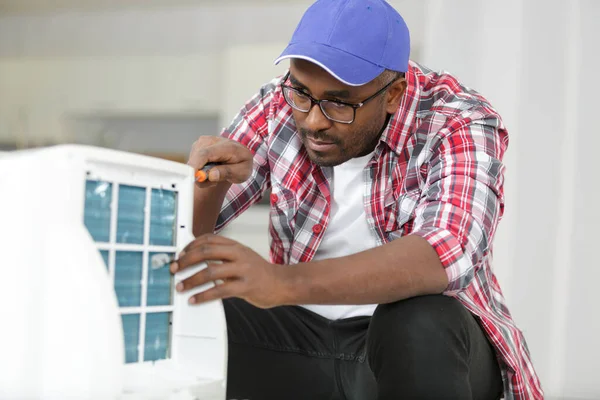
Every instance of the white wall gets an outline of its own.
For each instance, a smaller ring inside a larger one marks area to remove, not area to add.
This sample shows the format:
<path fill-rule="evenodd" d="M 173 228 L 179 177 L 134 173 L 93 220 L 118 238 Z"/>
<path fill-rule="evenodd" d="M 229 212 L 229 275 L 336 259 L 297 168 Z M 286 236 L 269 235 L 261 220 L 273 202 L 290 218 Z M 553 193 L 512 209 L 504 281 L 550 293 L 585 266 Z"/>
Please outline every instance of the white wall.
<path fill-rule="evenodd" d="M 281 53 L 286 45 L 285 41 L 280 43 L 259 45 L 261 44 L 231 46 L 225 49 L 223 56 L 221 108 L 222 126 L 228 125 L 248 99 L 255 94 L 262 84 L 268 82 L 276 76 L 283 74 L 290 64 L 286 60 L 275 66 L 273 62 Z"/>
<path fill-rule="evenodd" d="M 277 2 L 266 2 L 240 1 L 235 4 L 225 1 L 223 5 L 174 6 L 169 8 L 136 8 L 93 11 L 64 11 L 51 13 L 0 16 L 0 56 L 80 56 L 187 55 L 218 51 L 233 45 L 286 43 L 306 8 L 311 4 L 311 0 L 289 0 Z M 411 29 L 413 40 L 417 45 L 422 41 L 424 13 L 424 3 L 418 0 L 391 0 L 392 4 L 402 13 Z"/>
<path fill-rule="evenodd" d="M 0 138 L 6 139 L 21 135 L 21 141 L 33 144 L 55 141 L 68 141 L 74 138 L 65 125 L 70 116 L 91 113 L 193 113 L 219 113 L 219 79 L 213 76 L 220 77 L 218 56 L 208 53 L 203 55 L 188 56 L 84 57 L 6 57 L 0 59 Z"/>
<path fill-rule="evenodd" d="M 510 144 L 506 159 L 508 169 L 506 214 L 500 226 L 495 248 L 495 268 L 514 317 L 525 334 L 548 398 L 600 398 L 597 361 L 600 357 L 600 345 L 596 337 L 600 326 L 599 299 L 593 295 L 596 283 L 600 280 L 600 263 L 593 247 L 600 239 L 600 215 L 595 199 L 600 198 L 600 181 L 595 171 L 595 153 L 600 145 L 599 131 L 593 116 L 600 104 L 597 99 L 600 86 L 593 77 L 600 68 L 600 57 L 597 42 L 600 37 L 600 2 L 592 0 L 508 0 L 501 3 L 462 0 L 460 9 L 454 2 L 431 0 L 429 11 L 433 17 L 427 25 L 424 60 L 432 66 L 450 70 L 491 99 L 503 115 L 510 132 Z"/>
<path fill-rule="evenodd" d="M 600 67 L 600 54 L 598 50 L 600 5 L 596 0 L 583 0 L 576 3 L 580 8 L 572 20 L 576 27 L 575 39 L 580 41 L 569 57 L 574 59 L 571 64 L 570 78 L 567 82 L 568 89 L 565 101 L 570 104 L 573 111 L 567 119 L 568 141 L 561 150 L 569 152 L 573 175 L 562 179 L 572 183 L 565 190 L 573 189 L 571 193 L 567 193 L 565 201 L 569 212 L 560 228 L 567 227 L 567 233 L 557 245 L 562 246 L 564 242 L 571 260 L 570 268 L 558 277 L 568 298 L 561 315 L 564 320 L 562 336 L 557 336 L 567 344 L 563 348 L 563 365 L 565 392 L 600 397 L 600 390 L 598 361 L 600 357 L 600 346 L 598 339 L 600 324 L 599 300 L 597 294 L 597 284 L 600 280 L 600 262 L 597 251 L 599 239 L 600 213 L 597 200 L 600 196 L 600 179 L 597 173 L 597 152 L 600 147 L 600 130 L 596 121 L 592 116 L 596 115 L 600 102 L 597 97 L 600 92 L 600 81 L 593 79 Z"/>
<path fill-rule="evenodd" d="M 250 2 L 157 8 L 130 8 L 95 11 L 74 11 L 0 16 L 0 141 L 13 140 L 18 134 L 21 145 L 41 144 L 53 141 L 69 141 L 73 139 L 65 124 L 73 114 L 98 113 L 185 113 L 218 114 L 224 126 L 230 121 L 233 112 L 265 82 L 283 69 L 272 66 L 272 61 L 284 47 L 304 11 L 311 1 L 289 1 L 282 3 L 259 4 Z M 417 45 L 421 36 L 423 11 L 422 3 L 409 0 L 392 2 L 403 9 L 407 20 L 414 28 L 413 36 Z"/>

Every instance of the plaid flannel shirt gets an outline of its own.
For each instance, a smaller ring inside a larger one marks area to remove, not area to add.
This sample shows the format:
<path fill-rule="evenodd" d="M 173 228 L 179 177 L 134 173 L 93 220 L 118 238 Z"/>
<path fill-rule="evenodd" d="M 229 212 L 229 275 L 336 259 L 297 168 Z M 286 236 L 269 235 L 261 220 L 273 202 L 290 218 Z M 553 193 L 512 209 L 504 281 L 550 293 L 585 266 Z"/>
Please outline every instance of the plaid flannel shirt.
<path fill-rule="evenodd" d="M 382 134 L 372 159 L 365 169 L 365 209 L 368 223 L 381 245 L 406 235 L 418 235 L 426 239 L 437 252 L 450 280 L 445 295 L 456 297 L 478 319 L 494 347 L 501 367 L 506 399 L 540 399 L 544 397 L 524 337 L 513 321 L 491 266 L 493 238 L 504 208 L 503 185 L 504 166 L 502 160 L 508 144 L 508 135 L 500 116 L 484 98 L 446 73 L 436 73 L 412 61 L 406 77 L 407 88 L 399 108 Z M 251 178 L 243 184 L 233 185 L 226 196 L 216 227 L 217 232 L 262 197 L 265 191 L 271 188 L 270 225 L 270 258 L 272 263 L 291 264 L 310 261 L 315 254 L 327 227 L 331 210 L 331 194 L 328 182 L 332 169 L 316 166 L 310 161 L 295 127 L 292 110 L 282 96 L 279 77 L 264 86 L 244 107 L 222 135 L 246 145 L 254 153 L 254 166 Z"/>

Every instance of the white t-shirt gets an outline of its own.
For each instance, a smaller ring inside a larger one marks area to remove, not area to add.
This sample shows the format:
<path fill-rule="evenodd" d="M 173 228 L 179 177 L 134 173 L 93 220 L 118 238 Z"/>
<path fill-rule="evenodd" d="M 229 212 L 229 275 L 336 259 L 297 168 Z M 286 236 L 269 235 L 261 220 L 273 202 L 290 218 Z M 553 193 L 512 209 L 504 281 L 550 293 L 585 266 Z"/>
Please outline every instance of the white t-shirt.
<path fill-rule="evenodd" d="M 333 167 L 333 179 L 329 182 L 332 195 L 330 221 L 315 255 L 314 260 L 329 259 L 353 254 L 376 247 L 377 241 L 374 233 L 369 226 L 366 218 L 364 200 L 365 187 L 364 170 L 374 153 L 365 156 L 352 159 L 340 165 Z M 332 320 L 361 316 L 371 316 L 378 305 L 302 305 L 303 307 Z"/>

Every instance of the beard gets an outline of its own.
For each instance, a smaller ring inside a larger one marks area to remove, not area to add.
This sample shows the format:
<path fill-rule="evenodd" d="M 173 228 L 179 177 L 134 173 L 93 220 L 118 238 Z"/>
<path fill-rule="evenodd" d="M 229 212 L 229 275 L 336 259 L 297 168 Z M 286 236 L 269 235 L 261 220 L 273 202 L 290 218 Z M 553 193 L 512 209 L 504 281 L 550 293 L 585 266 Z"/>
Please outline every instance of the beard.
<path fill-rule="evenodd" d="M 382 121 L 372 121 L 365 126 L 344 135 L 343 139 L 332 135 L 326 131 L 314 131 L 307 129 L 301 127 L 298 131 L 302 141 L 310 159 L 315 164 L 324 167 L 332 167 L 343 163 L 353 158 L 365 155 L 373 151 L 377 144 L 381 135 L 390 120 L 387 115 Z M 310 150 L 307 144 L 309 138 L 319 141 L 331 143 L 335 146 L 335 149 L 326 153 L 317 152 Z"/>
<path fill-rule="evenodd" d="M 332 167 L 340 164 L 352 157 L 347 157 L 347 152 L 345 148 L 344 143 L 342 140 L 333 137 L 326 132 L 322 131 L 314 131 L 303 128 L 299 128 L 299 134 L 309 157 L 314 164 L 324 167 Z M 313 151 L 309 146 L 309 138 L 315 140 L 334 144 L 335 150 L 325 153 Z"/>

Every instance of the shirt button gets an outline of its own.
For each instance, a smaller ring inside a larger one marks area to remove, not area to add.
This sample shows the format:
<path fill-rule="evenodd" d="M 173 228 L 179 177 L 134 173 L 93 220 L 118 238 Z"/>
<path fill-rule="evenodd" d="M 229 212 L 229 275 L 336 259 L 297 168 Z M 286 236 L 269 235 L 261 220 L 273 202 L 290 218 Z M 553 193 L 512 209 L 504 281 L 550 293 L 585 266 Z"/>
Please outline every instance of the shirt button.
<path fill-rule="evenodd" d="M 312 229 L 315 234 L 318 234 L 322 232 L 323 228 L 324 227 L 320 224 L 315 224 Z"/>
<path fill-rule="evenodd" d="M 277 203 L 278 199 L 278 198 L 277 194 L 272 193 L 270 196 L 271 203 Z"/>

